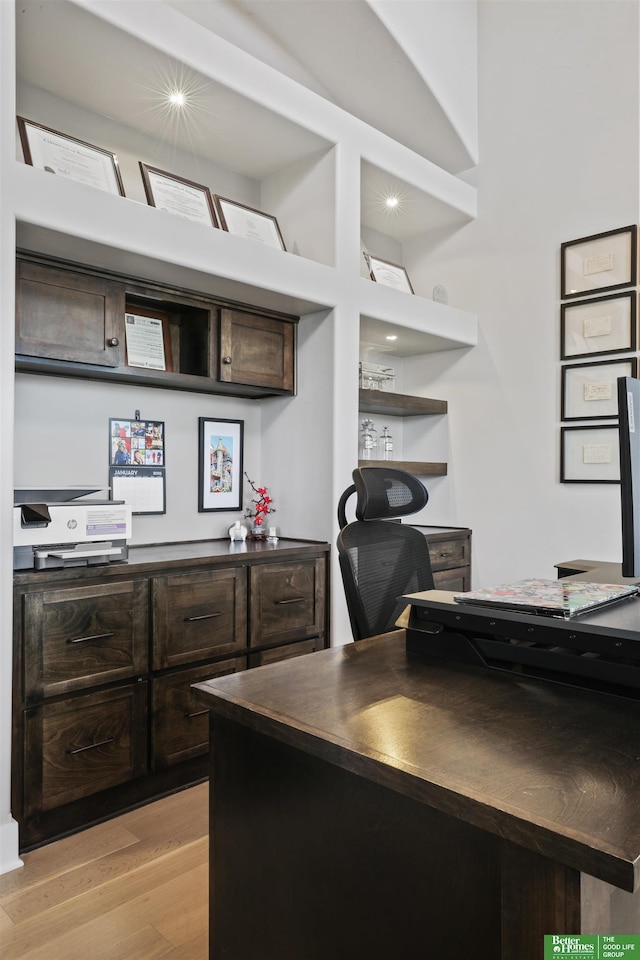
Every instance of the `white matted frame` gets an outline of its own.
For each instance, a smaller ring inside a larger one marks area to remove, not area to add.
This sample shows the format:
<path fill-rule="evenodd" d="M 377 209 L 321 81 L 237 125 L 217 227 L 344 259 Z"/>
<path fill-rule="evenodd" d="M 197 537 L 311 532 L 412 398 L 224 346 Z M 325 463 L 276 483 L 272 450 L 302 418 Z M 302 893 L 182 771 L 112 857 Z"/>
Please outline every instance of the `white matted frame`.
<path fill-rule="evenodd" d="M 118 196 L 126 196 L 116 155 L 104 149 L 66 135 L 57 131 L 21 117 L 17 117 L 18 126 L 25 162 L 30 165 L 63 178 L 73 180 Z"/>
<path fill-rule="evenodd" d="M 576 298 L 592 292 L 618 289 L 627 286 L 634 286 L 637 281 L 637 226 L 631 225 L 626 227 L 562 243 L 561 248 L 561 300 Z"/>
<path fill-rule="evenodd" d="M 619 431 L 617 426 L 592 425 L 594 426 L 570 426 L 561 428 L 560 481 L 566 483 L 620 483 L 619 444 Z"/>
<path fill-rule="evenodd" d="M 617 381 L 618 377 L 637 377 L 637 358 L 631 358 L 601 362 L 567 365 L 562 368 L 561 416 L 562 421 L 609 419 L 616 418 L 618 414 Z"/>
<path fill-rule="evenodd" d="M 403 266 L 385 260 L 373 255 L 366 253 L 365 256 L 369 270 L 371 279 L 377 283 L 413 294 L 414 292 L 412 285 L 406 270 Z"/>
<path fill-rule="evenodd" d="M 634 290 L 607 296 L 561 304 L 561 360 L 604 354 L 635 351 L 637 342 L 637 296 Z"/>
<path fill-rule="evenodd" d="M 200 417 L 199 422 L 199 512 L 228 511 L 237 511 L 242 509 L 243 487 L 243 442 L 244 420 L 224 420 Z"/>

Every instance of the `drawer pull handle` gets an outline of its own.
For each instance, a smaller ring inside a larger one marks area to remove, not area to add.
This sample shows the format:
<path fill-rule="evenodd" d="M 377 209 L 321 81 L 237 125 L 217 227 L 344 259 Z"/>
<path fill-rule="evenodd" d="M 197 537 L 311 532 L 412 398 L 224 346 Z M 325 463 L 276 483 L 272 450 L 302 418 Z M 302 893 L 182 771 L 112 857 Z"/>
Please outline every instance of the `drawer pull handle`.
<path fill-rule="evenodd" d="M 67 753 L 72 756 L 82 753 L 86 751 L 96 749 L 102 746 L 115 742 L 115 738 L 112 737 L 99 742 L 94 743 L 78 748 L 72 750 L 68 750 Z"/>
<path fill-rule="evenodd" d="M 289 599 L 275 600 L 274 604 L 278 605 L 282 605 L 294 603 L 302 602 L 306 599 L 303 595 L 302 596 Z"/>
<path fill-rule="evenodd" d="M 115 634 L 111 633 L 107 633 L 89 636 L 70 639 L 67 640 L 67 643 L 74 644 L 99 640 L 106 639 L 111 637 Z"/>
<path fill-rule="evenodd" d="M 192 713 L 185 712 L 184 714 L 185 718 L 192 719 L 208 713 L 208 709 L 205 709 Z"/>
<path fill-rule="evenodd" d="M 183 622 L 192 622 L 204 620 L 218 617 L 222 615 L 221 611 L 208 614 L 195 616 L 185 617 Z"/>

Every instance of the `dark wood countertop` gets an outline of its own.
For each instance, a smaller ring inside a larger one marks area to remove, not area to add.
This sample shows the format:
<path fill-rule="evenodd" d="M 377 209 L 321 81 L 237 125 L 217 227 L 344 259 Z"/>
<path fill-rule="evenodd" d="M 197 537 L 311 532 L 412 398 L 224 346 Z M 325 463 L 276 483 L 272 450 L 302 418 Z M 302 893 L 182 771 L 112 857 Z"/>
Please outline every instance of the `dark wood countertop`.
<path fill-rule="evenodd" d="M 620 698 L 426 659 L 406 653 L 403 630 L 394 634 L 337 647 L 243 673 L 197 684 L 195 694 L 216 715 L 226 717 L 504 838 L 631 892 L 640 886 L 640 703 Z"/>
<path fill-rule="evenodd" d="M 128 561 L 99 565 L 70 567 L 58 569 L 15 571 L 14 576 L 14 585 L 19 586 L 33 585 L 46 580 L 64 581 L 69 580 L 76 582 L 81 579 L 114 577 L 120 579 L 135 574 L 158 574 L 177 565 L 184 569 L 231 563 L 246 564 L 261 562 L 273 562 L 303 555 L 316 556 L 331 551 L 328 542 L 305 540 L 281 537 L 276 543 L 261 541 L 232 542 L 228 538 L 218 539 L 130 546 Z"/>

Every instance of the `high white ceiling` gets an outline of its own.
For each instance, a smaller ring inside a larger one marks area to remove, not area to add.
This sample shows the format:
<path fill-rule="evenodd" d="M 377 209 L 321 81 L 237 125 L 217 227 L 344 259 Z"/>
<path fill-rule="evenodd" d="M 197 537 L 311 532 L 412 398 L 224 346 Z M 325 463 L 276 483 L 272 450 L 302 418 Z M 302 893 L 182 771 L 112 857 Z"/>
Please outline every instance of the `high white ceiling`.
<path fill-rule="evenodd" d="M 424 79 L 366 0 L 168 0 L 169 4 L 180 12 L 296 80 L 450 172 L 458 173 L 474 165 L 466 148 Z"/>

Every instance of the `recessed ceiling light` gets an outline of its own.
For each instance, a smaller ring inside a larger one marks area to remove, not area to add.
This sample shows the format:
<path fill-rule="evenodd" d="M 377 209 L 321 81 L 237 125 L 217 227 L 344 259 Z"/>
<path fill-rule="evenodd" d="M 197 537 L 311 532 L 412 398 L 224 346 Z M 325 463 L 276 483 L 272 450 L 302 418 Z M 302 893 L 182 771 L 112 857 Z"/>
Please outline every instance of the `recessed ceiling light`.
<path fill-rule="evenodd" d="M 186 99 L 185 95 L 182 91 L 176 90 L 169 94 L 168 99 L 169 104 L 176 107 L 181 108 L 186 105 Z"/>
<path fill-rule="evenodd" d="M 388 208 L 393 209 L 397 207 L 399 203 L 399 200 L 397 196 L 390 196 L 386 198 L 385 204 Z"/>
<path fill-rule="evenodd" d="M 397 340 L 397 335 L 388 335 L 384 338 L 389 341 L 393 341 Z"/>

